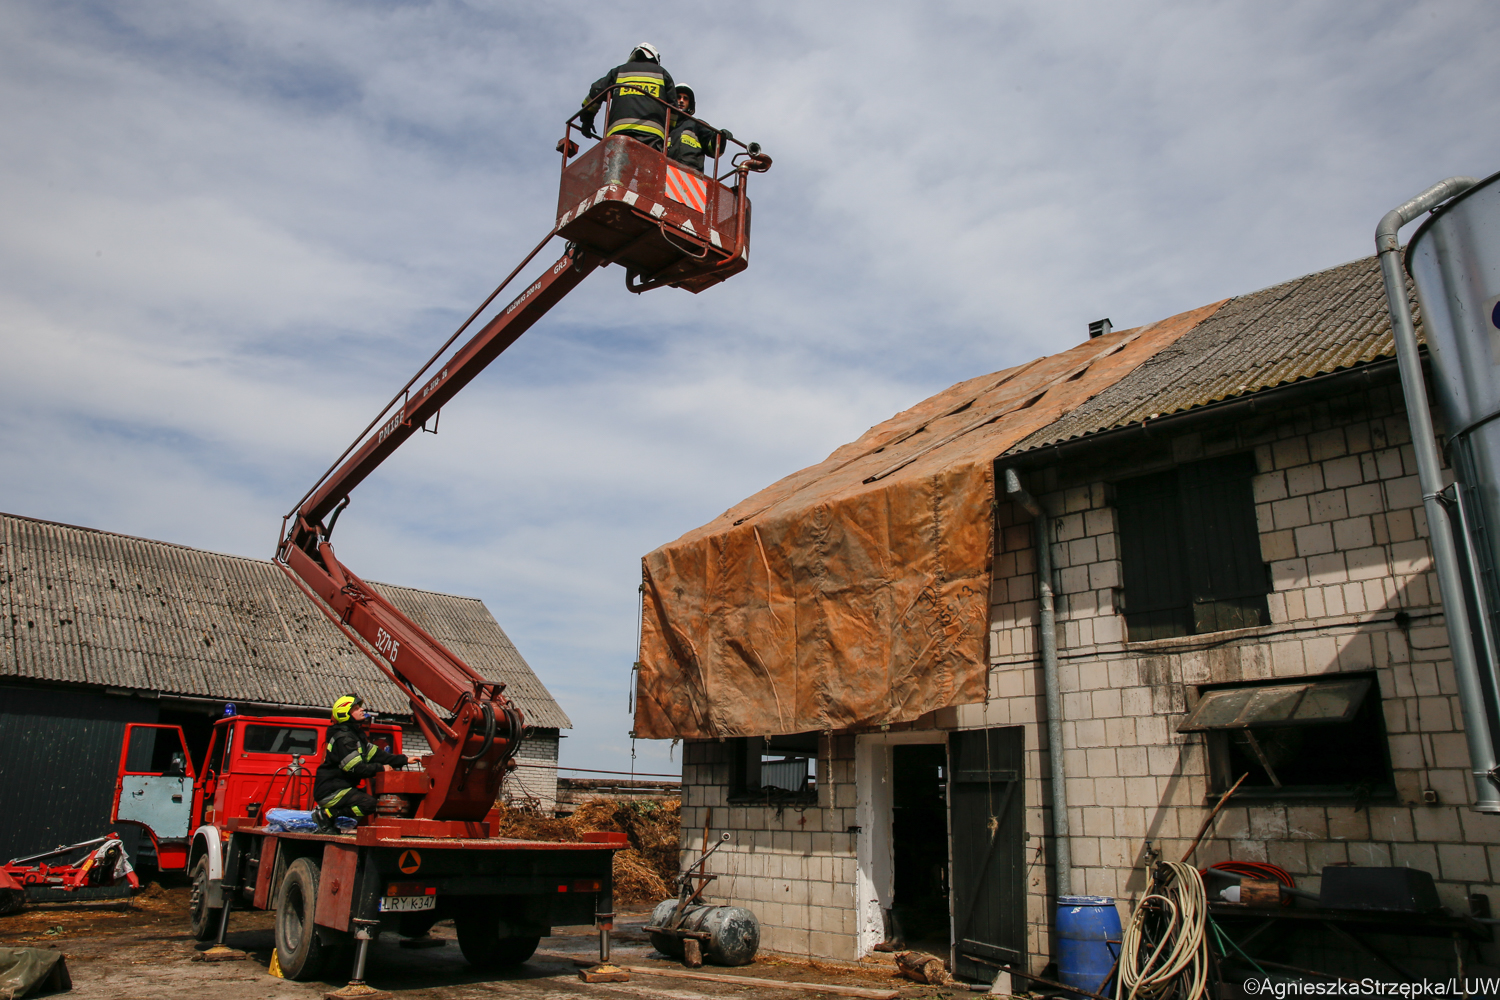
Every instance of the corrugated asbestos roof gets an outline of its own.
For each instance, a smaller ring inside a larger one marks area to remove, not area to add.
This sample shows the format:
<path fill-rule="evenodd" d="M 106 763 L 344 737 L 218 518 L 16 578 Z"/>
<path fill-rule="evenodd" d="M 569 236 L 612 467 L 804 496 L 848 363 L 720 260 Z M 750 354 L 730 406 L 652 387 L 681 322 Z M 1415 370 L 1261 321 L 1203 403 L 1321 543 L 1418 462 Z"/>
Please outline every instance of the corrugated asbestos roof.
<path fill-rule="evenodd" d="M 1372 256 L 1227 301 L 1211 316 L 1127 376 L 1005 452 L 1010 455 L 1355 366 L 1395 355 L 1378 259 Z"/>
<path fill-rule="evenodd" d="M 161 542 L 0 513 L 0 676 L 91 685 L 260 704 L 322 708 L 350 689 L 359 690 L 374 711 L 407 715 L 411 710 L 398 691 L 271 562 L 213 553 Z M 571 729 L 569 720 L 480 600 L 374 583 L 379 592 L 489 680 L 503 681 L 533 726 Z"/>

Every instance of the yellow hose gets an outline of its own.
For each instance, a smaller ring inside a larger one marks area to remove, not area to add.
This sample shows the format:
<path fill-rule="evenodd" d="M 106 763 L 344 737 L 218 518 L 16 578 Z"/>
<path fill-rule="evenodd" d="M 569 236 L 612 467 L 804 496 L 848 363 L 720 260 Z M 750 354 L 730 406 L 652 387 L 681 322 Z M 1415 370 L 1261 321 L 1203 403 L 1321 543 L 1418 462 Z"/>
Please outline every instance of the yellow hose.
<path fill-rule="evenodd" d="M 1149 893 L 1138 902 L 1123 936 L 1119 980 L 1129 1000 L 1165 1000 L 1181 982 L 1182 992 L 1175 995 L 1181 1000 L 1201 1000 L 1206 990 L 1208 965 L 1206 935 L 1207 896 L 1197 869 L 1187 863 L 1169 862 L 1164 865 L 1173 873 L 1166 886 Z M 1159 941 L 1148 953 L 1144 935 L 1146 921 L 1154 916 L 1153 908 L 1162 915 L 1153 930 Z"/>

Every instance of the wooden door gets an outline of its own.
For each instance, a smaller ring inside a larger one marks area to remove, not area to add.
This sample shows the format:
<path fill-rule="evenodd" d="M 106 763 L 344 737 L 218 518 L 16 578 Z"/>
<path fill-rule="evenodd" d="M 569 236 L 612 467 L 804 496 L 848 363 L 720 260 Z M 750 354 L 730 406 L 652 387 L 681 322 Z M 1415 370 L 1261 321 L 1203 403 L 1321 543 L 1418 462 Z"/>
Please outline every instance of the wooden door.
<path fill-rule="evenodd" d="M 971 980 L 992 981 L 999 967 L 1023 965 L 1027 954 L 1024 845 L 1024 726 L 953 732 L 949 738 L 949 798 L 952 857 L 954 974 Z"/>

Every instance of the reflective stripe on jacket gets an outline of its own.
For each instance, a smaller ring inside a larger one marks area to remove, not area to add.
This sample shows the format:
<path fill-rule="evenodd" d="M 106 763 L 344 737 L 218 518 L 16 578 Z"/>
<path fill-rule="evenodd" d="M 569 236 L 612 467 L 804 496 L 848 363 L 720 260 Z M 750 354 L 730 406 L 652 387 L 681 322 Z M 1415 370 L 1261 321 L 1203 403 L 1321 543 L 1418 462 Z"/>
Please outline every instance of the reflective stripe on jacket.
<path fill-rule="evenodd" d="M 690 119 L 683 118 L 678 124 L 674 124 L 667 148 L 669 156 L 674 160 L 699 171 L 704 171 L 706 157 L 713 155 L 715 150 L 722 148 L 722 141 L 716 131 Z"/>
<path fill-rule="evenodd" d="M 609 98 L 604 93 L 616 84 L 623 85 L 613 93 L 607 124 L 606 135 L 628 130 L 643 132 L 665 139 L 665 110 L 655 98 L 676 106 L 676 88 L 670 74 L 653 61 L 636 60 L 617 67 L 593 83 L 583 104 L 582 123 L 592 130 L 597 111 Z"/>
<path fill-rule="evenodd" d="M 359 726 L 352 722 L 333 725 L 327 731 L 324 758 L 317 768 L 314 784 L 314 799 L 321 804 L 330 804 L 361 781 L 383 770 L 384 766 L 396 762 L 397 756 L 368 740 Z"/>

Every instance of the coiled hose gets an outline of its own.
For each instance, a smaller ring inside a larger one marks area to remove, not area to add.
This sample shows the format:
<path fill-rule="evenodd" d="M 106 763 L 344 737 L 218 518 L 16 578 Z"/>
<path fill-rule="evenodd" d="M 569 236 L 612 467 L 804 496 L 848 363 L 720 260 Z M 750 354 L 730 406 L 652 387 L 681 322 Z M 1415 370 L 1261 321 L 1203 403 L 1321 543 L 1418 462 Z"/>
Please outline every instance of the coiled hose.
<path fill-rule="evenodd" d="M 1206 990 L 1208 963 L 1206 932 L 1207 900 L 1202 879 L 1194 866 L 1176 861 L 1160 864 L 1150 892 L 1139 901 L 1123 935 L 1119 980 L 1128 1000 L 1201 1000 Z"/>

